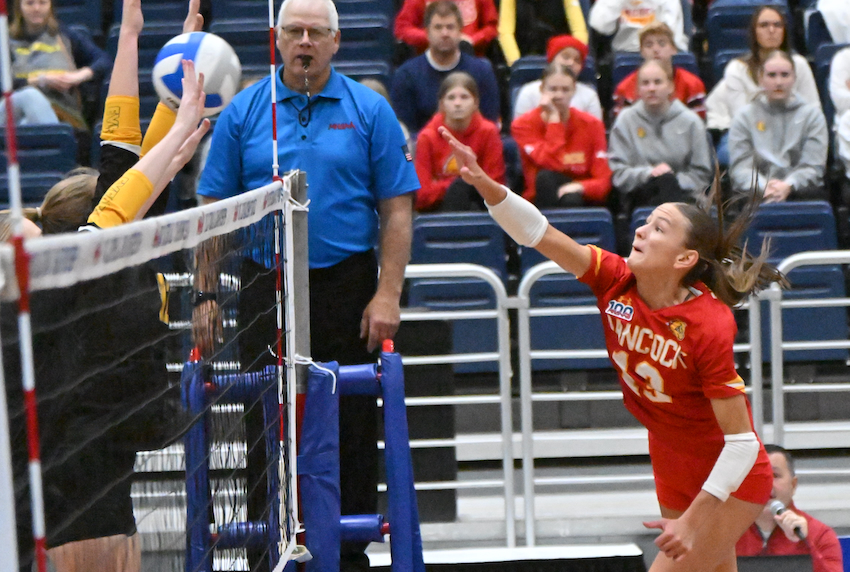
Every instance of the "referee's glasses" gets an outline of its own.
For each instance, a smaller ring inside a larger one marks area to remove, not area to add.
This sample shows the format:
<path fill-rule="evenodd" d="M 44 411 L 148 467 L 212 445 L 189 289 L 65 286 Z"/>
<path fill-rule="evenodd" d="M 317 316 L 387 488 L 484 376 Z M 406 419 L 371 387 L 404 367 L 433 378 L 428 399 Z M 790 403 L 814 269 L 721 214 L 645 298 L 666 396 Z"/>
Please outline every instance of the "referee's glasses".
<path fill-rule="evenodd" d="M 306 33 L 310 41 L 317 42 L 323 40 L 335 32 L 329 28 L 305 28 L 297 26 L 287 26 L 282 28 L 283 32 L 289 40 L 296 41 L 301 41 L 305 33 Z"/>

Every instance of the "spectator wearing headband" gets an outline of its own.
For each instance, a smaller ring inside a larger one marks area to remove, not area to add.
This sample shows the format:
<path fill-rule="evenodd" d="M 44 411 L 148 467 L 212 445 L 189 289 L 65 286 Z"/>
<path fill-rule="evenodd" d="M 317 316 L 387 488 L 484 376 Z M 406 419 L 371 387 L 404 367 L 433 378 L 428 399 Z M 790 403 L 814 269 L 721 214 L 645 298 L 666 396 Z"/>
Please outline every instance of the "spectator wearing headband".
<path fill-rule="evenodd" d="M 645 27 L 639 34 L 640 42 L 640 53 L 644 60 L 654 59 L 666 62 L 672 66 L 672 58 L 677 52 L 673 32 L 667 24 L 662 22 L 656 22 Z M 674 72 L 674 91 L 671 97 L 679 100 L 705 120 L 705 85 L 699 77 L 686 70 L 673 66 Z M 634 71 L 623 79 L 616 88 L 614 95 L 614 106 L 613 110 L 615 118 L 625 108 L 639 100 L 638 89 L 637 71 Z"/>
<path fill-rule="evenodd" d="M 501 0 L 499 7 L 499 42 L 506 60 L 509 66 L 522 56 L 547 53 L 547 43 L 549 39 L 559 35 L 572 35 L 584 44 L 588 45 L 589 37 L 583 11 L 578 0 Z"/>
<path fill-rule="evenodd" d="M 588 54 L 588 48 L 585 43 L 573 36 L 564 34 L 550 38 L 547 44 L 546 54 L 548 63 L 555 63 L 569 68 L 575 76 L 579 77 Z M 598 95 L 594 88 L 582 82 L 577 82 L 575 93 L 572 98 L 570 106 L 575 109 L 588 113 L 601 120 L 602 116 L 602 110 Z M 513 111 L 513 117 L 518 117 L 537 107 L 540 101 L 542 80 L 535 80 L 522 86 L 517 95 Z"/>
<path fill-rule="evenodd" d="M 463 19 L 463 25 L 461 31 L 461 45 L 468 44 L 477 56 L 483 56 L 493 40 L 497 37 L 498 13 L 493 0 L 452 0 L 457 4 Z M 413 48 L 419 54 L 425 51 L 429 46 L 428 33 L 424 24 L 424 14 L 427 6 L 430 2 L 426 0 L 405 0 L 396 17 L 394 29 L 394 34 L 397 39 Z"/>

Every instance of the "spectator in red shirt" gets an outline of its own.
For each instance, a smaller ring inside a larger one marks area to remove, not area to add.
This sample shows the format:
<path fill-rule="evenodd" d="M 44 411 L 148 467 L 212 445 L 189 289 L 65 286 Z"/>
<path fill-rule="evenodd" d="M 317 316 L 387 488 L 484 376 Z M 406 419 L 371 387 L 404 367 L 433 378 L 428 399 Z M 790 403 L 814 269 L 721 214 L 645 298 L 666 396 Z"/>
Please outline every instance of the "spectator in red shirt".
<path fill-rule="evenodd" d="M 778 445 L 765 445 L 773 470 L 774 478 L 771 499 L 776 499 L 783 503 L 787 509 L 777 516 L 768 503 L 761 514 L 743 535 L 736 545 L 737 556 L 812 554 L 813 572 L 843 572 L 841 548 L 835 532 L 830 527 L 796 508 L 793 502 L 793 498 L 798 482 L 795 472 L 793 459 L 788 451 Z M 799 529 L 804 538 L 799 538 L 794 529 Z"/>
<path fill-rule="evenodd" d="M 639 34 L 641 56 L 646 60 L 653 59 L 666 62 L 672 66 L 672 58 L 678 51 L 674 41 L 674 34 L 667 24 L 660 22 L 656 22 L 645 27 Z M 674 67 L 674 91 L 671 97 L 680 100 L 690 109 L 695 112 L 704 120 L 706 112 L 705 107 L 705 87 L 703 81 L 697 76 L 683 69 Z M 639 100 L 637 70 L 625 77 L 616 88 L 614 95 L 614 106 L 613 110 L 615 117 L 626 107 L 631 105 Z"/>
<path fill-rule="evenodd" d="M 462 36 L 462 41 L 470 44 L 477 56 L 483 56 L 490 44 L 498 36 L 498 14 L 493 0 L 453 0 L 460 10 L 463 19 Z M 429 46 L 427 32 L 424 22 L 424 15 L 426 6 L 435 0 L 405 0 L 396 17 L 394 29 L 394 34 L 397 39 L 411 46 L 418 54 L 424 52 Z"/>
<path fill-rule="evenodd" d="M 576 90 L 576 76 L 571 69 L 553 62 L 544 71 L 542 77 L 540 105 L 515 119 L 511 126 L 511 132 L 520 150 L 525 182 L 524 197 L 541 208 L 554 207 L 567 207 L 604 204 L 611 187 L 611 171 L 608 165 L 604 125 L 600 120 L 589 114 L 570 107 L 571 100 Z"/>
<path fill-rule="evenodd" d="M 505 175 L 505 166 L 499 129 L 494 123 L 484 118 L 478 110 L 479 98 L 478 87 L 473 77 L 464 72 L 455 72 L 448 75 L 441 84 L 438 94 L 439 110 L 420 132 L 417 139 L 415 165 L 421 186 L 416 198 L 416 210 L 421 211 L 437 211 L 452 212 L 484 209 L 483 202 L 475 189 L 461 179 L 459 168 L 450 146 L 438 132 L 439 128 L 444 126 L 459 140 L 473 149 L 483 170 L 493 179 L 503 183 Z"/>

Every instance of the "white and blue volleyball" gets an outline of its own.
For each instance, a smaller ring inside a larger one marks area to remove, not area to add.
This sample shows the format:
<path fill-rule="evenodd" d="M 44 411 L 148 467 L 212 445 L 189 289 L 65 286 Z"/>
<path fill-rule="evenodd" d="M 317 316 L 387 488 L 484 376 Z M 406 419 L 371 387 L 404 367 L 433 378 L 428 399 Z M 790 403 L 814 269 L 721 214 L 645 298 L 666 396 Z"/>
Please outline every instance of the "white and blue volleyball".
<path fill-rule="evenodd" d="M 181 59 L 194 61 L 196 73 L 204 73 L 205 108 L 203 115 L 207 117 L 217 114 L 224 109 L 238 91 L 241 79 L 241 64 L 235 51 L 227 41 L 214 34 L 203 32 L 192 32 L 179 35 L 167 42 L 158 53 L 152 72 L 153 84 L 158 95 L 167 106 L 174 110 L 178 109 L 182 94 L 182 83 L 183 73 Z"/>

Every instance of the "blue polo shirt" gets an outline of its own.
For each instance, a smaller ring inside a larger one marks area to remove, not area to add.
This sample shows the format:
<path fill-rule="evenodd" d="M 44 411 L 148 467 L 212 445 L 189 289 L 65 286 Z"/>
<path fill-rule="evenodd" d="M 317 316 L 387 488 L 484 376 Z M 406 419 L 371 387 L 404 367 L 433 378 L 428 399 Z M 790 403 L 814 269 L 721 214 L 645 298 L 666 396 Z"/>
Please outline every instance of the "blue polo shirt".
<path fill-rule="evenodd" d="M 312 95 L 308 112 L 306 96 L 284 86 L 279 72 L 275 74 L 277 101 L 279 173 L 294 169 L 306 170 L 308 186 L 309 264 L 312 269 L 333 266 L 354 254 L 369 250 L 377 245 L 379 219 L 377 209 L 379 201 L 418 190 L 420 185 L 396 116 L 384 98 L 372 90 L 332 70 L 328 81 L 321 93 Z M 207 160 L 197 191 L 199 195 L 221 199 L 261 187 L 272 181 L 272 134 L 270 100 L 270 76 L 238 93 L 217 120 Z"/>

